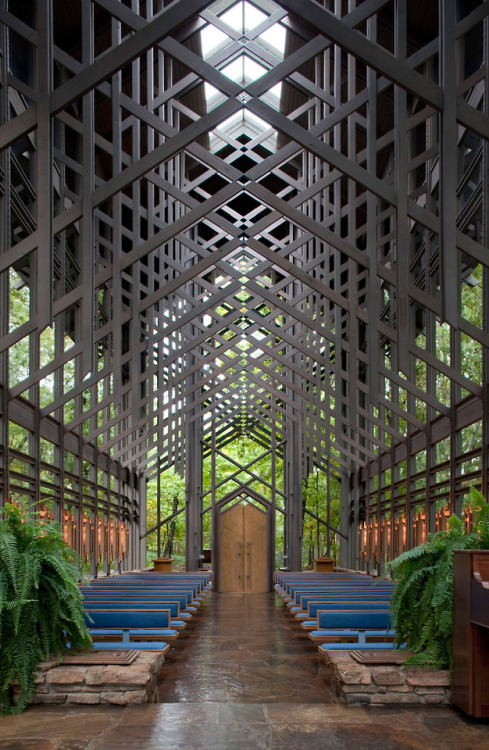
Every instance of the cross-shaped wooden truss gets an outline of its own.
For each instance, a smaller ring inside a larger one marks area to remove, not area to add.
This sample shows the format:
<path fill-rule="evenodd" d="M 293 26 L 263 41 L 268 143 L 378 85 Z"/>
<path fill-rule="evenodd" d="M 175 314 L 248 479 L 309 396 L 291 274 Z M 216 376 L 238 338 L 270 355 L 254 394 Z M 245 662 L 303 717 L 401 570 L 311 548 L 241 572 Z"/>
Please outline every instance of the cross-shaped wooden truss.
<path fill-rule="evenodd" d="M 487 23 L 487 2 L 458 18 L 453 3 L 430 2 L 278 0 L 153 0 L 81 0 L 69 10 L 59 0 L 38 0 L 35 14 L 0 6 L 4 49 L 23 49 L 32 69 L 7 54 L 2 60 L 2 154 L 4 231 L 0 259 L 6 301 L 9 275 L 30 288 L 31 310 L 22 326 L 10 327 L 7 301 L 0 344 L 4 352 L 27 341 L 31 360 L 28 375 L 15 377 L 4 359 L 4 415 L 23 395 L 35 406 L 40 424 L 57 422 L 121 466 L 150 478 L 169 465 L 188 473 L 190 498 L 199 496 L 198 465 L 210 444 L 217 450 L 243 433 L 284 453 L 289 463 L 286 489 L 298 552 L 301 478 L 315 466 L 345 477 L 377 461 L 412 439 L 429 446 L 428 425 L 437 417 L 458 423 L 487 413 L 482 386 L 460 362 L 461 341 L 467 336 L 487 353 L 489 334 L 460 309 L 460 288 L 480 264 L 487 270 L 487 251 L 475 226 L 474 192 L 462 206 L 457 191 L 462 179 L 455 157 L 465 137 L 471 154 L 489 137 L 483 66 L 457 74 L 457 56 L 474 28 Z M 443 323 L 452 330 L 451 357 L 441 358 L 432 332 Z M 55 333 L 51 358 L 41 360 L 38 338 L 50 327 Z M 439 384 L 446 377 L 452 385 L 451 401 L 442 397 Z M 453 412 L 464 395 L 470 412 Z M 38 395 L 45 383 L 52 383 L 51 397 Z M 427 371 L 423 387 L 417 374 L 420 364 Z"/>

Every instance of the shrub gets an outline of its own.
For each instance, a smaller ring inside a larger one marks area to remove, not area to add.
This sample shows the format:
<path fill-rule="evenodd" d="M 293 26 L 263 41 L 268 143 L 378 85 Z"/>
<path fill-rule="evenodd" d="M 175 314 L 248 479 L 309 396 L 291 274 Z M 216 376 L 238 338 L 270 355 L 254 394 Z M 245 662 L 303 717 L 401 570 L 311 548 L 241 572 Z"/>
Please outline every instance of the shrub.
<path fill-rule="evenodd" d="M 458 549 L 489 549 L 489 507 L 480 492 L 471 488 L 471 503 L 474 514 L 474 531 L 466 534 L 463 522 L 456 516 L 450 516 L 448 531 L 431 534 L 427 542 L 402 554 L 390 563 L 392 574 L 397 582 L 391 602 L 397 645 L 404 643 L 413 654 L 408 663 L 438 668 L 452 668 L 453 590 L 453 550 Z"/>
<path fill-rule="evenodd" d="M 33 695 L 35 674 L 38 663 L 54 654 L 60 655 L 67 650 L 67 639 L 74 648 L 91 647 L 91 639 L 83 618 L 82 597 L 77 582 L 81 575 L 80 561 L 76 553 L 65 544 L 59 524 L 40 525 L 34 515 L 9 504 L 4 509 L 4 519 L 0 519 L 0 713 L 21 713 Z M 12 687 L 17 680 L 20 691 L 14 703 Z"/>

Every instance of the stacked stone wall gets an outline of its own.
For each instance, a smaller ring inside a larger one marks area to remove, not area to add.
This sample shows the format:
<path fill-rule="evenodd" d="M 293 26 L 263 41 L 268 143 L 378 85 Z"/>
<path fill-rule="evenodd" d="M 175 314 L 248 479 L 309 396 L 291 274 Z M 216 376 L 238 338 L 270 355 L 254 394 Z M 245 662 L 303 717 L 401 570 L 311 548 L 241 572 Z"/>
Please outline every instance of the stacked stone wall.
<path fill-rule="evenodd" d="M 325 655 L 326 668 L 329 675 L 334 700 L 348 705 L 384 705 L 388 704 L 417 705 L 446 705 L 451 703 L 451 695 L 450 674 L 448 670 L 431 670 L 414 667 L 402 668 L 398 666 L 377 666 L 360 664 L 350 656 L 349 652 L 329 651 Z"/>
<path fill-rule="evenodd" d="M 140 652 L 131 665 L 113 665 L 67 666 L 59 665 L 57 661 L 51 661 L 40 663 L 36 676 L 36 689 L 31 702 L 35 704 L 105 704 L 132 705 L 157 701 L 157 684 L 158 674 L 164 662 L 164 656 L 156 652 Z"/>

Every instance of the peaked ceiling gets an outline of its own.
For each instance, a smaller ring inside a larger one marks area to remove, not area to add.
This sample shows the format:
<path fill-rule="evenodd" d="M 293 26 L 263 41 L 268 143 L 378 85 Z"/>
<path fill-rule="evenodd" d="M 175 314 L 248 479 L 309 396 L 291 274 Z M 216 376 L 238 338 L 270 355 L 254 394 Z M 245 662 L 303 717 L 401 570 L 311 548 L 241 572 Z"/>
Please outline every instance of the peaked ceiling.
<path fill-rule="evenodd" d="M 418 399 L 432 416 L 450 410 L 433 389 L 416 385 L 412 366 L 416 356 L 475 396 L 481 388 L 451 364 L 443 364 L 415 343 L 420 309 L 483 340 L 485 335 L 459 320 L 451 305 L 450 259 L 464 251 L 469 272 L 485 254 L 483 247 L 448 214 L 441 216 L 438 195 L 448 208 L 451 198 L 433 176 L 430 187 L 415 186 L 415 170 L 437 161 L 457 140 L 457 126 L 488 138 L 489 126 L 476 99 L 443 92 L 434 69 L 440 50 L 438 2 L 400 3 L 366 0 L 347 13 L 346 3 L 324 3 L 286 0 L 250 2 L 177 0 L 172 4 L 81 0 L 75 3 L 40 4 L 38 23 L 53 24 L 50 42 L 39 40 L 27 8 L 1 12 L 0 17 L 37 57 L 37 92 L 18 59 L 11 59 L 10 86 L 11 119 L 0 129 L 0 147 L 12 146 L 24 208 L 16 206 L 11 247 L 2 257 L 2 270 L 12 268 L 35 300 L 36 312 L 27 323 L 3 336 L 3 347 L 15 345 L 28 335 L 52 327 L 56 340 L 51 358 L 10 385 L 11 395 L 29 397 L 29 389 L 42 382 L 64 382 L 41 402 L 41 418 L 57 417 L 125 465 L 148 473 L 182 461 L 188 424 L 198 419 L 205 439 L 212 433 L 218 447 L 244 433 L 266 446 L 284 440 L 292 423 L 300 426 L 304 470 L 330 463 L 335 472 L 361 465 L 427 424 L 413 405 Z M 450 39 L 487 15 L 487 3 L 457 24 L 456 16 L 439 19 Z M 23 214 L 34 200 L 25 187 L 26 153 L 34 154 L 37 210 L 30 224 Z M 415 280 L 412 244 L 419 234 L 427 259 Z M 442 53 L 443 76 L 450 75 L 449 55 Z M 446 258 L 440 269 L 439 246 L 444 235 Z M 424 142 L 415 144 L 419 125 L 425 128 Z M 72 382 L 65 377 L 71 366 L 76 374 Z"/>

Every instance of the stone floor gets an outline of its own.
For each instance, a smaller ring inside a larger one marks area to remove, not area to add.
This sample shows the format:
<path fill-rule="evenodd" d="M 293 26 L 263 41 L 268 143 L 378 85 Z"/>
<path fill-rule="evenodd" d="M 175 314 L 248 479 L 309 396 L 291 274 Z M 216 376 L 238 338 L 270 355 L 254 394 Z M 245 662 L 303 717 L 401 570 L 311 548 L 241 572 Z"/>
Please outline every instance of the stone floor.
<path fill-rule="evenodd" d="M 200 621 L 189 625 L 166 658 L 163 680 L 159 687 L 161 703 L 188 702 L 198 703 L 206 701 L 247 703 L 322 703 L 332 701 L 325 668 L 318 658 L 317 649 L 307 638 L 285 610 L 282 600 L 274 594 L 245 595 L 212 593 L 204 604 L 204 611 L 198 615 Z"/>
<path fill-rule="evenodd" d="M 413 750 L 429 748 L 444 750 L 487 750 L 489 746 L 489 723 L 474 721 L 449 708 L 350 708 L 331 704 L 326 678 L 314 647 L 293 623 L 281 602 L 271 595 L 236 596 L 211 594 L 195 620 L 172 647 L 159 688 L 161 703 L 141 706 L 33 707 L 21 716 L 0 719 L 0 750 L 202 750 L 281 750 Z"/>

